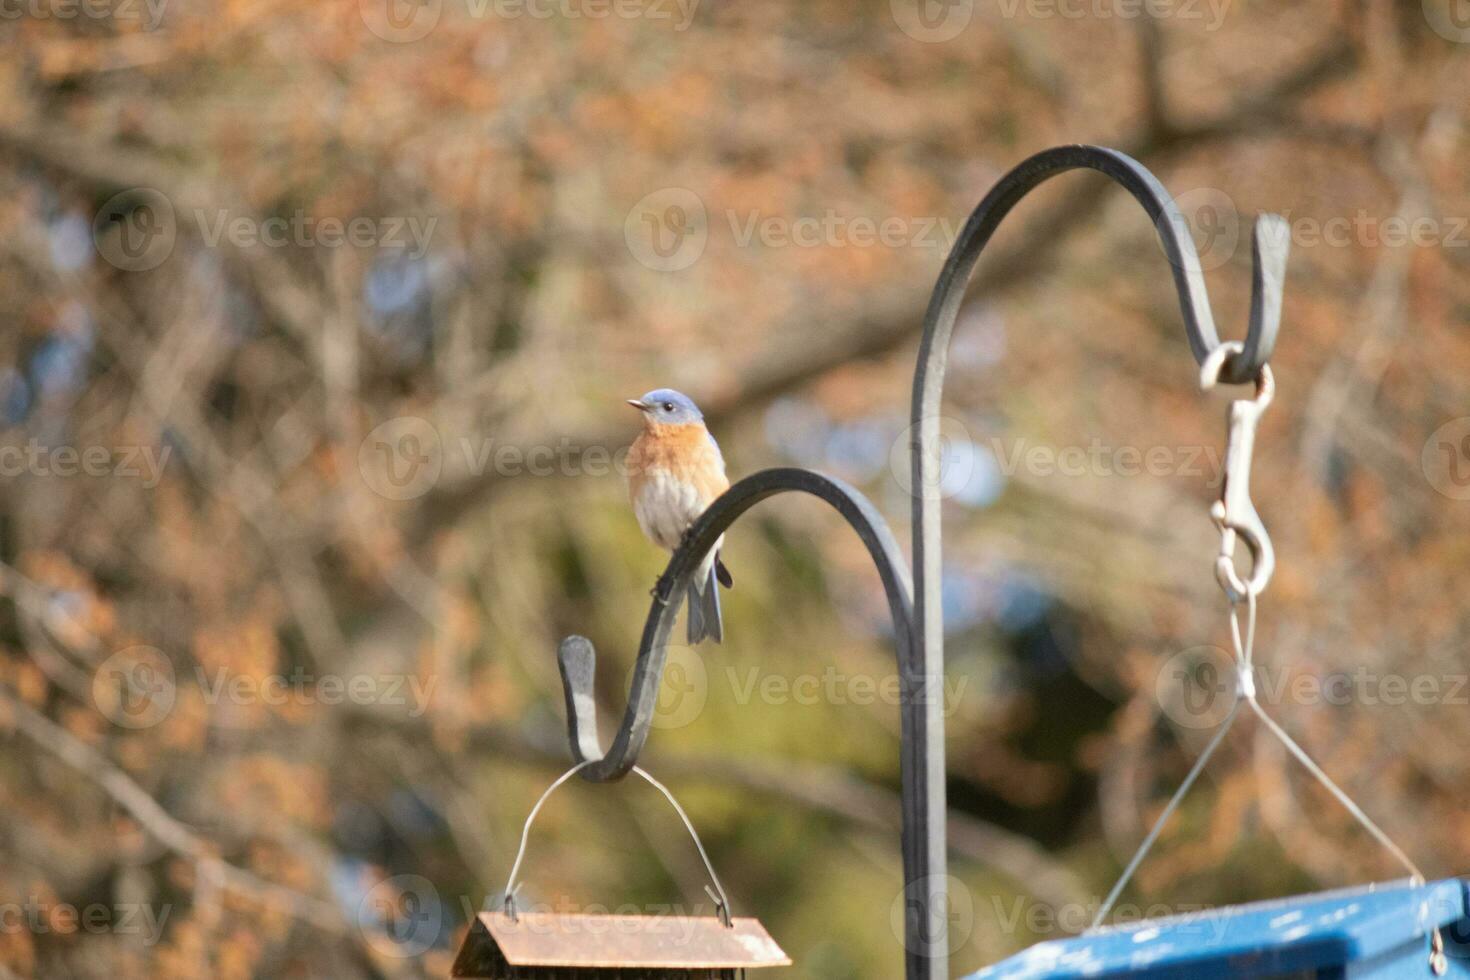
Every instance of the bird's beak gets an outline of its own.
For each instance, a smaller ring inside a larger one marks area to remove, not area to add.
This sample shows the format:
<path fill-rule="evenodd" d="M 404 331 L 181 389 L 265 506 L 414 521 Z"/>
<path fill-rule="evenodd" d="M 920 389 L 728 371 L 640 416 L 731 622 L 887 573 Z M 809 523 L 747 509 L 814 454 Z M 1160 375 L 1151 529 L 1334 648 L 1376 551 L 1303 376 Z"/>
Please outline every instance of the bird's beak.
<path fill-rule="evenodd" d="M 636 408 L 641 411 L 646 411 L 647 407 L 641 400 L 635 399 L 627 399 L 626 403 Z"/>

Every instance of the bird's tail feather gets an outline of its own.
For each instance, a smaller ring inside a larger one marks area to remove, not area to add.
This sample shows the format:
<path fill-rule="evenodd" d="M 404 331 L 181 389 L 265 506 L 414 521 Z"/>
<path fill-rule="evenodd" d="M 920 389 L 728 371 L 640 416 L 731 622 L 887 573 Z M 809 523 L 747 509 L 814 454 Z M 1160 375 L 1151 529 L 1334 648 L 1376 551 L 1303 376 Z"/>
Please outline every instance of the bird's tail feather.
<path fill-rule="evenodd" d="M 703 587 L 692 581 L 688 588 L 688 643 L 694 645 L 708 638 L 719 644 L 724 636 L 715 570 L 712 566 L 704 578 Z"/>

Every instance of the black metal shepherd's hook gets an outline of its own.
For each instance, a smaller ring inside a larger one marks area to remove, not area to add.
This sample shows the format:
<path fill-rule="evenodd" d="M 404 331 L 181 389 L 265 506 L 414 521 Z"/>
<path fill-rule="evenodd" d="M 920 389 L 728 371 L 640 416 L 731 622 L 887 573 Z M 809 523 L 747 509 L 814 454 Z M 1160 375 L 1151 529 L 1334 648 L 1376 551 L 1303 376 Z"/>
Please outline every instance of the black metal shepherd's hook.
<path fill-rule="evenodd" d="M 1196 250 L 1186 222 L 1164 187 L 1138 162 L 1114 150 L 1078 145 L 1053 148 L 1027 159 L 1003 177 L 970 215 L 940 275 L 928 308 L 913 389 L 911 434 L 914 574 L 912 589 L 900 552 L 884 520 L 860 493 L 838 480 L 799 468 L 766 469 L 736 483 L 696 522 L 660 577 L 643 633 L 627 708 L 611 747 L 604 751 L 597 736 L 593 646 L 584 637 L 570 636 L 560 645 L 559 662 L 566 696 L 571 747 L 584 778 L 597 782 L 621 778 L 633 768 L 649 732 L 678 605 L 695 569 L 716 540 L 740 515 L 762 499 L 787 491 L 805 492 L 830 503 L 859 534 L 880 574 L 893 621 L 901 690 L 902 849 L 905 885 L 905 974 L 908 980 L 934 980 L 948 976 L 945 765 L 942 690 L 944 656 L 941 597 L 940 406 L 948 346 L 965 288 L 977 259 L 1004 216 L 1034 187 L 1058 173 L 1081 168 L 1096 170 L 1118 182 L 1136 198 L 1154 222 L 1173 273 L 1191 351 L 1200 363 L 1220 346 Z M 1262 214 L 1254 232 L 1252 300 L 1248 334 L 1240 350 L 1224 362 L 1219 380 L 1229 383 L 1253 382 L 1273 350 L 1280 316 L 1281 290 L 1288 244 L 1284 219 Z"/>

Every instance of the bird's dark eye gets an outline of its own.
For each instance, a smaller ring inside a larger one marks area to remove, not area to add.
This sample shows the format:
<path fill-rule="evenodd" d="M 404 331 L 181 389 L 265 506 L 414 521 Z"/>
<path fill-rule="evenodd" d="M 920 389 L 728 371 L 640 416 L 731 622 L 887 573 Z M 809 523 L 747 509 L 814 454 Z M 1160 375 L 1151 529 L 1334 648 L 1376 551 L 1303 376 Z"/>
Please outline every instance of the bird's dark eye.
<path fill-rule="evenodd" d="M 666 402 L 662 404 L 663 411 L 667 412 L 671 412 L 674 410 L 674 406 L 671 402 Z"/>

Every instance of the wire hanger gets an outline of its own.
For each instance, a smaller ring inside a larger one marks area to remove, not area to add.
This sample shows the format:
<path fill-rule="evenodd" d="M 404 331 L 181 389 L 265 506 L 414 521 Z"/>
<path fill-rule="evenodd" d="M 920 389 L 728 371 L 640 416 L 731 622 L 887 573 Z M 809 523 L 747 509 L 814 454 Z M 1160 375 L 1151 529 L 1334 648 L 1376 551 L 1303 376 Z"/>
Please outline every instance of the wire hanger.
<path fill-rule="evenodd" d="M 1408 870 L 1412 884 L 1423 885 L 1426 879 L 1416 864 L 1262 707 L 1257 698 L 1253 660 L 1257 618 L 1257 601 L 1274 572 L 1274 551 L 1267 531 L 1250 497 L 1250 475 L 1257 425 L 1274 396 L 1275 384 L 1269 365 L 1262 365 L 1256 379 L 1255 399 L 1233 401 L 1229 410 L 1225 476 L 1220 498 L 1212 506 L 1210 514 L 1222 533 L 1215 565 L 1216 576 L 1228 600 L 1231 636 L 1237 671 L 1236 696 L 1230 710 L 1150 830 L 1095 915 L 1089 933 L 1099 930 L 1123 891 L 1239 715 L 1242 705 L 1248 706 L 1258 719 L 1383 848 Z M 1227 359 L 1241 350 L 1238 342 L 1225 342 L 1203 361 L 1200 378 L 1202 389 L 1209 390 L 1221 381 L 1221 370 Z M 1436 976 L 1443 976 L 1448 967 L 1440 931 L 1437 927 L 1431 934 L 1430 968 Z M 1244 542 L 1251 556 L 1250 575 L 1243 579 L 1234 564 L 1238 542 Z M 1246 606 L 1246 625 L 1242 632 L 1239 607 Z"/>
<path fill-rule="evenodd" d="M 674 808 L 693 841 L 710 879 L 704 890 L 715 903 L 717 916 L 726 927 L 732 927 L 730 904 L 701 840 L 687 814 L 669 789 L 636 764 L 631 770 L 658 790 Z M 526 854 L 531 828 L 540 811 L 554 791 L 587 766 L 592 765 L 595 760 L 585 760 L 567 770 L 548 786 L 531 810 L 523 826 L 519 847 L 504 890 L 504 909 L 513 921 L 517 916 L 515 896 L 520 886 L 517 879 Z"/>

